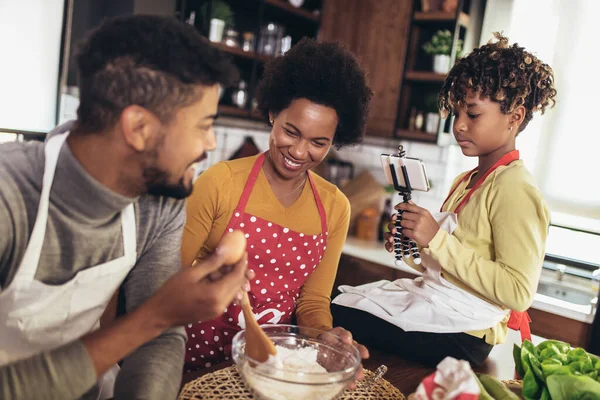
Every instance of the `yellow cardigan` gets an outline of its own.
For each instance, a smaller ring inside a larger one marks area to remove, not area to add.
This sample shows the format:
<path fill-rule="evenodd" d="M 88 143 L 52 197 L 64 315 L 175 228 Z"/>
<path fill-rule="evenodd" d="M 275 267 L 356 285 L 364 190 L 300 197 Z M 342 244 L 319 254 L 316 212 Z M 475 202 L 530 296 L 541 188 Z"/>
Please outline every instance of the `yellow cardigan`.
<path fill-rule="evenodd" d="M 442 265 L 442 276 L 457 286 L 480 298 L 505 309 L 523 311 L 529 308 L 533 302 L 541 272 L 549 223 L 549 210 L 532 177 L 520 159 L 506 166 L 501 166 L 491 173 L 460 211 L 458 218 L 458 226 L 452 234 L 440 229 L 427 248 L 421 250 L 431 256 Z M 507 318 L 490 329 L 466 333 L 486 340 L 490 344 L 504 343 L 507 335 Z M 443 211 L 454 211 L 460 202 L 471 189 L 467 189 L 470 179 L 466 179 L 453 193 L 444 206 Z M 409 265 L 422 272 L 422 267 L 412 264 L 409 260 Z M 467 174 L 456 177 L 452 187 Z"/>
<path fill-rule="evenodd" d="M 251 169 L 258 156 L 218 163 L 200 175 L 194 184 L 194 191 L 187 201 L 187 217 L 182 240 L 182 257 L 183 265 L 190 265 L 196 257 L 202 258 L 214 251 L 238 203 Z M 332 317 L 330 311 L 330 298 L 343 246 L 347 235 L 350 215 L 350 205 L 348 200 L 338 188 L 317 175 L 313 174 L 314 180 L 326 214 L 328 227 L 327 246 L 323 259 L 303 285 L 300 296 L 297 301 L 296 316 L 299 325 L 325 330 L 332 329 Z M 299 199 L 287 209 L 276 198 L 264 174 L 261 170 L 246 207 L 246 212 L 286 227 L 292 230 L 311 235 L 322 233 L 319 215 L 310 184 L 307 182 Z"/>

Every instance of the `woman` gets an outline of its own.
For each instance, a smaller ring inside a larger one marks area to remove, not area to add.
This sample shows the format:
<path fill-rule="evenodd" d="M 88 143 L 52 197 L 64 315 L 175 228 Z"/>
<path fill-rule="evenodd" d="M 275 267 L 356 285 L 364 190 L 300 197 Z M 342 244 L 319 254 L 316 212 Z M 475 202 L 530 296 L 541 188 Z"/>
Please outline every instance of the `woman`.
<path fill-rule="evenodd" d="M 497 40 L 482 46 L 457 62 L 448 75 L 439 96 L 439 103 L 443 114 L 453 113 L 455 117 L 453 132 L 465 156 L 478 158 L 478 168 L 458 176 L 436 219 L 425 209 L 411 203 L 403 203 L 396 207 L 402 214 L 401 233 L 416 242 L 422 250 L 422 265 L 416 265 L 404 258 L 423 275 L 415 280 L 404 279 L 393 282 L 381 281 L 354 288 L 341 286 L 342 294 L 335 299 L 332 309 L 336 322 L 350 328 L 357 339 L 366 344 L 429 364 L 435 365 L 447 356 L 467 360 L 476 365 L 484 362 L 494 345 L 505 342 L 508 328 L 520 329 L 523 337 L 528 335 L 528 318 L 524 311 L 532 304 L 542 268 L 549 217 L 547 206 L 532 177 L 523 164 L 516 149 L 516 136 L 525 129 L 535 112 L 543 112 L 553 105 L 556 94 L 552 69 L 521 46 L 508 44 L 508 39 L 496 33 Z M 386 234 L 386 250 L 393 251 L 396 226 L 390 224 L 391 233 Z"/>
<path fill-rule="evenodd" d="M 249 295 L 254 314 L 260 323 L 291 323 L 295 320 L 298 325 L 329 331 L 347 338 L 352 336 L 341 328 L 333 329 L 330 308 L 330 296 L 339 260 L 349 225 L 350 204 L 338 188 L 308 171 L 323 162 L 332 145 L 338 147 L 359 142 L 364 130 L 372 93 L 367 85 L 365 75 L 358 61 L 350 52 L 340 45 L 304 39 L 283 56 L 275 59 L 267 66 L 257 89 L 259 108 L 272 127 L 267 152 L 258 156 L 220 163 L 210 168 L 197 179 L 193 193 L 187 204 L 187 220 L 183 235 L 182 256 L 184 265 L 191 265 L 196 258 L 204 258 L 213 251 L 225 232 L 240 229 L 246 233 L 249 268 L 256 273 Z M 186 370 L 203 368 L 229 359 L 232 336 L 245 326 L 240 306 L 232 303 L 220 319 L 188 326 Z M 361 346 L 362 356 L 368 356 L 366 349 Z"/>

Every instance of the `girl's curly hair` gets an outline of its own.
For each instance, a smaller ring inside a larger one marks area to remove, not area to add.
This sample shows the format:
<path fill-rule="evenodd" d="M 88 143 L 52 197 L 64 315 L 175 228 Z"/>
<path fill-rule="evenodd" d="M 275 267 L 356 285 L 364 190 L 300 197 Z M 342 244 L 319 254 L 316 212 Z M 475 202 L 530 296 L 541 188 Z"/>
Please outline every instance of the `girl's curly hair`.
<path fill-rule="evenodd" d="M 557 92 L 554 86 L 554 77 L 552 68 L 517 44 L 509 45 L 508 39 L 499 33 L 494 33 L 497 42 L 490 41 L 486 44 L 473 50 L 470 54 L 458 60 L 447 76 L 438 97 L 438 105 L 441 113 L 444 118 L 458 109 L 460 103 L 464 102 L 468 88 L 499 103 L 503 114 L 507 114 L 513 111 L 517 106 L 524 106 L 526 110 L 525 117 L 519 129 L 520 133 L 532 118 L 534 112 L 540 111 L 542 115 L 547 108 L 555 105 L 555 99 Z"/>

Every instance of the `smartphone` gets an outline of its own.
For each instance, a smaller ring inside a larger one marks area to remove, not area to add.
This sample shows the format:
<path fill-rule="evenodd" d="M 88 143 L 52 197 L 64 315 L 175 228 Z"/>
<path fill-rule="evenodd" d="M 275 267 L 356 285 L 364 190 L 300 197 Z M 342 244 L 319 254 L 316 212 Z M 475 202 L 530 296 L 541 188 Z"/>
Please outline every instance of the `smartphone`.
<path fill-rule="evenodd" d="M 403 175 L 402 166 L 406 169 L 407 176 L 412 190 L 417 190 L 425 192 L 429 192 L 430 188 L 429 181 L 424 163 L 421 159 L 406 157 L 400 157 L 396 155 L 381 154 L 381 164 L 388 183 L 395 186 L 394 179 L 391 169 L 393 169 L 397 180 L 397 184 L 403 187 L 407 186 Z"/>

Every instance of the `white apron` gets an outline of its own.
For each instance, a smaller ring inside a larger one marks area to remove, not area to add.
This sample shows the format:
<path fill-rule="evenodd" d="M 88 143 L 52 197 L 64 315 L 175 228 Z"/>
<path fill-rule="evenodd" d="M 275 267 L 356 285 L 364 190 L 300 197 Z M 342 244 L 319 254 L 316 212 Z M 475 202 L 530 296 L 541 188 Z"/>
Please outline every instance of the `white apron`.
<path fill-rule="evenodd" d="M 342 293 L 334 299 L 332 303 L 365 311 L 401 328 L 405 331 L 413 331 L 439 333 L 453 333 L 485 330 L 508 318 L 511 310 L 504 310 L 477 297 L 452 284 L 441 276 L 441 265 L 431 257 L 422 253 L 422 266 L 424 270 L 422 277 L 411 279 L 400 279 L 393 282 L 383 280 L 355 287 L 341 285 L 339 289 Z M 456 213 L 444 212 L 433 215 L 440 224 L 440 228 L 452 233 L 457 223 Z"/>
<path fill-rule="evenodd" d="M 111 297 L 119 287 L 136 262 L 136 226 L 134 206 L 130 204 L 121 213 L 122 228 L 124 245 L 124 255 L 117 259 L 85 269 L 77 273 L 73 279 L 61 285 L 48 285 L 34 279 L 37 269 L 44 240 L 48 217 L 49 197 L 59 153 L 68 135 L 66 133 L 49 139 L 45 147 L 45 165 L 42 190 L 35 224 L 23 258 L 14 278 L 7 288 L 0 290 L 0 321 L 7 321 L 0 325 L 0 365 L 5 365 L 60 346 L 80 338 L 99 326 L 99 320 Z M 103 378 L 99 383 L 101 393 L 99 399 L 112 398 L 115 378 L 119 367 L 115 365 Z"/>

